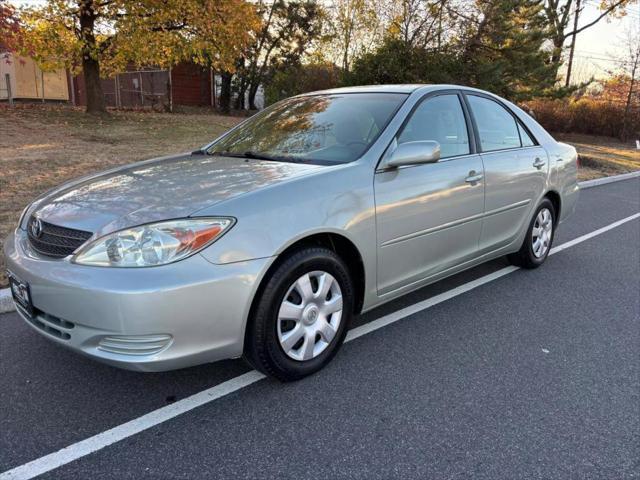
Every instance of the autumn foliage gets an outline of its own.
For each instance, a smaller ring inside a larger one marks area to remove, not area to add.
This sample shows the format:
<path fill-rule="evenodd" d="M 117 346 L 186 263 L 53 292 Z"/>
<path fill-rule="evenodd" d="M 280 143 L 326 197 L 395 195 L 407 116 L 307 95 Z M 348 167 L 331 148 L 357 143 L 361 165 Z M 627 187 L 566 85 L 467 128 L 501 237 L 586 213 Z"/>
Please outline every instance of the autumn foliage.
<path fill-rule="evenodd" d="M 19 45 L 19 41 L 20 27 L 15 8 L 10 4 L 1 0 L 0 1 L 0 52 L 4 50 L 12 51 L 16 50 Z"/>
<path fill-rule="evenodd" d="M 241 0 L 49 0 L 42 4 L 22 8 L 19 13 L 21 22 L 22 50 L 28 51 L 43 68 L 65 67 L 73 71 L 83 71 L 87 91 L 87 111 L 102 112 L 105 108 L 100 83 L 101 76 L 124 70 L 129 65 L 154 65 L 166 68 L 186 60 L 217 69 L 233 69 L 237 59 L 251 40 L 251 32 L 260 26 L 253 4 Z"/>
<path fill-rule="evenodd" d="M 622 133 L 624 113 L 629 87 L 630 77 L 618 76 L 602 83 L 597 89 L 581 96 L 556 100 L 540 99 L 530 101 L 526 103 L 526 107 L 532 111 L 539 122 L 547 129 L 554 132 L 567 132 L 600 135 L 620 138 Z M 628 130 L 630 138 L 640 138 L 640 89 L 635 89 L 631 98 Z"/>

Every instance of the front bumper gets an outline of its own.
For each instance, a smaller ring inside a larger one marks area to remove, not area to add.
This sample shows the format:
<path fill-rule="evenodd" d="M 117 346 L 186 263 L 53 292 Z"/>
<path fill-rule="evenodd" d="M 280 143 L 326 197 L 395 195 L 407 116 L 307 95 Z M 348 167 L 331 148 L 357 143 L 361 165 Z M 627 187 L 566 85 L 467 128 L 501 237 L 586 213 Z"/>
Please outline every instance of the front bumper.
<path fill-rule="evenodd" d="M 82 266 L 63 260 L 43 258 L 31 250 L 25 231 L 18 230 L 6 239 L 4 251 L 9 271 L 29 285 L 36 314 L 31 319 L 17 306 L 18 312 L 31 327 L 52 341 L 106 363 L 127 369 L 145 371 L 165 371 L 240 356 L 243 350 L 244 332 L 251 302 L 259 281 L 271 262 L 271 257 L 215 266 L 199 254 L 169 265 L 145 268 L 113 268 Z"/>

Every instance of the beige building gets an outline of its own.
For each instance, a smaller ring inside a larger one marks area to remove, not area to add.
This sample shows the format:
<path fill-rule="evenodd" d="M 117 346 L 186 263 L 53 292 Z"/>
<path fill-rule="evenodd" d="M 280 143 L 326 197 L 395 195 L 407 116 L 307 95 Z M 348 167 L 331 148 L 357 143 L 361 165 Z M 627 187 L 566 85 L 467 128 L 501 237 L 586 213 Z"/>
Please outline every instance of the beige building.
<path fill-rule="evenodd" d="M 69 90 L 66 70 L 62 69 L 51 71 L 43 72 L 32 59 L 9 53 L 0 53 L 0 100 L 7 100 L 10 92 L 13 99 L 37 100 L 35 99 L 69 101 Z M 6 87 L 9 80 L 10 88 Z"/>

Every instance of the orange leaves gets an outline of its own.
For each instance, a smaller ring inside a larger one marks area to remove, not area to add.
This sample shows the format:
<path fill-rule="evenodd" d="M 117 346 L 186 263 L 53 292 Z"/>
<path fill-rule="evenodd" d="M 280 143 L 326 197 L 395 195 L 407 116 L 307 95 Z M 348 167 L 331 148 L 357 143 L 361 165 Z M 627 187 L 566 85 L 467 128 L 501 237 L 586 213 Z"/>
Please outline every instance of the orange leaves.
<path fill-rule="evenodd" d="M 250 40 L 250 32 L 260 25 L 253 5 L 244 0 L 113 0 L 109 1 L 89 0 L 81 1 L 49 0 L 43 3 L 21 9 L 20 16 L 24 23 L 25 47 L 29 48 L 38 62 L 45 66 L 62 65 L 70 69 L 79 66 L 83 54 L 89 55 L 100 63 L 103 74 L 108 74 L 123 70 L 130 64 L 141 66 L 155 65 L 165 67 L 187 60 L 219 69 L 232 69 L 236 59 Z"/>

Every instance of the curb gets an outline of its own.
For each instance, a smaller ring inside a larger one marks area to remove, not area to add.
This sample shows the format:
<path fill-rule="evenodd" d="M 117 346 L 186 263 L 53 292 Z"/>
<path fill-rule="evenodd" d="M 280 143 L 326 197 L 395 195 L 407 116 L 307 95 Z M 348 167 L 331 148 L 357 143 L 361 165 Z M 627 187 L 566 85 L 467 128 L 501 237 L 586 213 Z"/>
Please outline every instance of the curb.
<path fill-rule="evenodd" d="M 591 180 L 580 182 L 579 183 L 580 188 L 584 189 L 607 184 L 625 180 L 633 178 L 640 177 L 640 171 L 636 171 L 634 172 Z M 14 311 L 15 308 L 9 288 L 0 290 L 0 314 Z"/>
<path fill-rule="evenodd" d="M 10 312 L 15 310 L 15 306 L 9 288 L 0 290 L 0 314 Z"/>
<path fill-rule="evenodd" d="M 636 171 L 628 173 L 612 176 L 599 178 L 591 180 L 580 182 L 579 183 L 580 188 L 584 189 L 606 184 L 638 177 L 640 176 L 640 171 Z"/>

